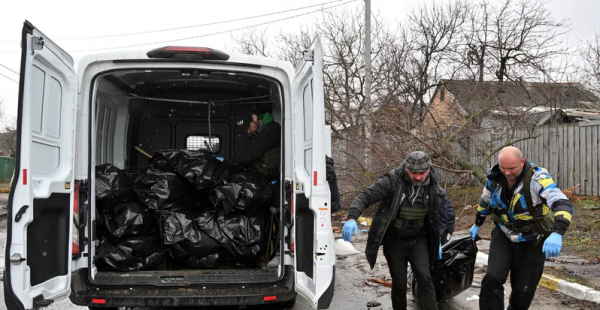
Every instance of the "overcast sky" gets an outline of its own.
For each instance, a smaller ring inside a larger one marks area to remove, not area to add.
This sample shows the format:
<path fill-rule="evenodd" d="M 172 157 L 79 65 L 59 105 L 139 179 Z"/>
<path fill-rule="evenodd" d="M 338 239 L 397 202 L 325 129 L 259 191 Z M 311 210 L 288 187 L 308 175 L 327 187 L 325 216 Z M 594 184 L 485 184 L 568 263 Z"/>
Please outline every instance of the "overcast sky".
<path fill-rule="evenodd" d="M 17 115 L 18 84 L 9 79 L 18 80 L 18 75 L 3 66 L 18 72 L 20 65 L 20 37 L 24 20 L 28 20 L 73 56 L 76 62 L 83 56 L 97 49 L 144 44 L 197 36 L 203 37 L 173 42 L 144 45 L 127 49 L 150 49 L 161 46 L 172 45 L 207 46 L 227 51 L 235 46 L 230 37 L 241 34 L 244 30 L 230 31 L 235 29 L 269 22 L 284 18 L 290 19 L 256 27 L 260 30 L 266 27 L 271 34 L 279 31 L 294 32 L 302 25 L 310 24 L 319 16 L 318 12 L 297 17 L 292 16 L 319 10 L 320 6 L 231 23 L 189 28 L 174 31 L 156 32 L 131 36 L 72 40 L 68 39 L 150 31 L 211 23 L 272 13 L 325 3 L 325 7 L 335 6 L 349 8 L 358 8 L 364 6 L 364 1 L 307 0 L 298 2 L 277 0 L 229 0 L 209 1 L 189 0 L 155 1 L 123 0 L 105 0 L 94 5 L 89 1 L 59 0 L 30 0 L 26 1 L 4 1 L 0 14 L 0 100 L 5 101 L 5 110 L 8 115 Z M 594 31 L 600 30 L 598 15 L 600 11 L 600 0 L 550 0 L 547 6 L 556 19 L 567 19 L 571 25 L 568 41 L 572 44 L 593 35 Z M 404 19 L 409 9 L 423 0 L 372 0 L 372 9 L 393 24 Z M 217 32 L 225 32 L 217 35 L 202 36 Z"/>

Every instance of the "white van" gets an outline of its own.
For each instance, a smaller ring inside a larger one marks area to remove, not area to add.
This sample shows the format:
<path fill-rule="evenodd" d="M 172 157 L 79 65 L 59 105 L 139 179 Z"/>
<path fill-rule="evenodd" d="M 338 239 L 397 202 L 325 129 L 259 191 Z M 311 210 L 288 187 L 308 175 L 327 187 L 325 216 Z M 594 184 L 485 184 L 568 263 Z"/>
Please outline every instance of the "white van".
<path fill-rule="evenodd" d="M 319 309 L 328 309 L 333 298 L 336 261 L 331 221 L 330 191 L 326 179 L 325 156 L 330 150 L 329 128 L 325 125 L 322 66 L 323 54 L 318 37 L 304 53 L 304 60 L 295 70 L 289 63 L 261 57 L 224 53 L 210 48 L 168 47 L 153 50 L 100 53 L 84 57 L 75 72 L 72 58 L 26 20 L 23 30 L 18 118 L 18 151 L 9 200 L 4 286 L 7 310 L 43 308 L 62 298 L 69 297 L 73 303 L 95 309 L 153 306 L 162 307 L 232 305 L 294 304 L 297 292 Z M 151 154 L 161 149 L 188 149 L 191 141 L 209 141 L 214 155 L 227 159 L 239 151 L 238 144 L 245 139 L 248 116 L 260 109 L 269 111 L 281 129 L 279 184 L 278 246 L 282 249 L 280 266 L 276 269 L 253 267 L 202 269 L 113 271 L 97 268 L 96 247 L 98 243 L 94 167 L 107 163 L 121 169 L 145 167 L 149 160 L 140 150 Z"/>

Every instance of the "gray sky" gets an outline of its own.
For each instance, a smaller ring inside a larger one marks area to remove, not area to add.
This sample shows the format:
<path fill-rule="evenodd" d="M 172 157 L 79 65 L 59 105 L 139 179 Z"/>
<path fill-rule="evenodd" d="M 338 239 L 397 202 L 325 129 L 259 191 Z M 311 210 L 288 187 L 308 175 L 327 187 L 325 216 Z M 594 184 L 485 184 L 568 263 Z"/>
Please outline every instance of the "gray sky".
<path fill-rule="evenodd" d="M 206 46 L 228 51 L 234 46 L 231 37 L 243 33 L 243 30 L 230 31 L 239 28 L 264 23 L 317 10 L 322 7 L 316 7 L 236 22 L 170 31 L 119 37 L 73 40 L 67 39 L 86 37 L 149 31 L 211 23 L 271 13 L 335 1 L 333 0 L 307 0 L 300 2 L 268 0 L 224 0 L 216 1 L 176 0 L 164 3 L 133 0 L 106 0 L 92 6 L 90 1 L 60 0 L 30 0 L 28 1 L 5 1 L 0 12 L 0 64 L 18 72 L 20 65 L 20 37 L 24 20 L 28 20 L 73 56 L 76 62 L 83 56 L 95 52 L 87 50 L 144 44 L 221 32 L 225 33 L 180 41 L 140 46 L 126 49 L 148 49 L 168 45 Z M 568 19 L 572 29 L 567 38 L 569 45 L 592 36 L 595 30 L 600 30 L 598 15 L 600 11 L 600 0 L 549 0 L 548 7 L 555 19 Z M 405 18 L 409 9 L 421 0 L 372 0 L 372 10 L 379 13 L 392 24 Z M 5 110 L 8 115 L 16 115 L 18 95 L 18 84 L 1 75 L 18 81 L 18 76 L 0 65 L 0 100 L 5 101 Z M 310 23 L 320 16 L 318 12 L 256 27 L 258 31 L 267 28 L 270 33 L 276 33 L 280 30 L 287 32 L 295 32 L 299 26 Z M 357 8 L 364 5 L 364 0 L 356 0 L 338 7 Z M 347 3 L 347 0 L 324 5 L 327 7 Z"/>

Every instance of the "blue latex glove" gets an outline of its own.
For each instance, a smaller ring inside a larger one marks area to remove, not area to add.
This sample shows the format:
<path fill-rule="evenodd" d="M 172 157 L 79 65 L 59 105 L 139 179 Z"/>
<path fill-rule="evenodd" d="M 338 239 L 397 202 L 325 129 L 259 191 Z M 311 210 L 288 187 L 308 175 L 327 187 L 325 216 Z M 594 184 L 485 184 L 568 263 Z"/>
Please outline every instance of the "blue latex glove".
<path fill-rule="evenodd" d="M 474 241 L 476 237 L 477 236 L 479 231 L 481 227 L 479 226 L 473 225 L 469 230 L 469 234 Z"/>
<path fill-rule="evenodd" d="M 442 247 L 440 242 L 439 249 L 439 258 L 441 261 L 442 257 Z"/>
<path fill-rule="evenodd" d="M 356 237 L 358 234 L 358 228 L 357 224 L 355 220 L 347 220 L 343 227 L 342 232 L 343 239 L 348 242 L 351 241 L 352 232 L 354 231 Z"/>
<path fill-rule="evenodd" d="M 216 159 L 222 162 L 224 161 L 224 158 L 222 157 L 215 157 Z"/>
<path fill-rule="evenodd" d="M 561 235 L 557 233 L 553 233 L 545 240 L 542 251 L 545 253 L 546 259 L 548 259 L 551 257 L 556 257 L 560 254 L 562 246 L 562 235 Z"/>

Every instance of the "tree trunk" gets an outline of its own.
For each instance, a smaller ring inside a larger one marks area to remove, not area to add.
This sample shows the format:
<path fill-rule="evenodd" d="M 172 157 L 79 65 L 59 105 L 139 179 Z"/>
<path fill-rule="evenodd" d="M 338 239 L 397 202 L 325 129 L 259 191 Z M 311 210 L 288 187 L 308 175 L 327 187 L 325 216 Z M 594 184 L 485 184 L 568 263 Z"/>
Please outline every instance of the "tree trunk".
<path fill-rule="evenodd" d="M 457 156 L 446 150 L 443 151 L 443 155 L 450 160 L 455 163 L 464 170 L 470 170 L 472 175 L 476 177 L 484 186 L 487 182 L 487 173 L 484 168 L 478 165 L 473 163 L 465 157 Z"/>

